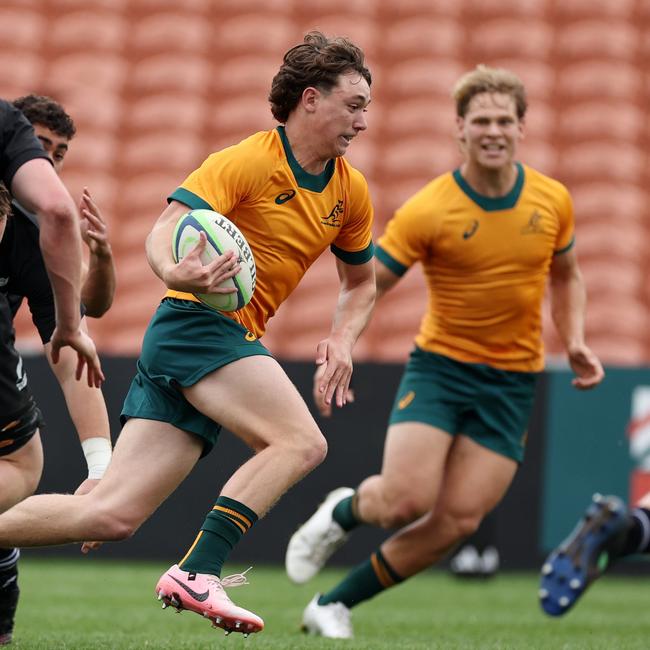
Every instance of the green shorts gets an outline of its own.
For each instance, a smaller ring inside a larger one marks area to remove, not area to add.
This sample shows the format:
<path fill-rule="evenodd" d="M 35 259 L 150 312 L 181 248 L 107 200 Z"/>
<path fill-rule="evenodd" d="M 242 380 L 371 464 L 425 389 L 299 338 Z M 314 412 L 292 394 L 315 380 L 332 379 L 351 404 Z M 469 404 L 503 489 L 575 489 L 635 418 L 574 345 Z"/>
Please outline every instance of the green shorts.
<path fill-rule="evenodd" d="M 520 463 L 523 459 L 528 422 L 532 408 L 536 383 L 539 373 L 507 371 L 494 368 L 485 364 L 464 363 L 442 355 L 429 352 L 416 347 L 411 354 L 399 387 L 390 417 L 390 424 L 405 422 L 421 422 L 438 428 L 452 435 L 464 434 L 483 446 Z"/>
<path fill-rule="evenodd" d="M 126 396 L 121 415 L 122 425 L 131 417 L 163 421 L 202 437 L 204 445 L 203 456 L 210 452 L 222 427 L 198 411 L 185 398 L 179 388 L 193 385 L 205 376 L 219 368 L 244 357 L 260 355 L 273 356 L 244 326 L 218 312 L 191 301 L 165 298 L 158 307 L 145 333 L 140 357 L 137 363 L 137 373 Z"/>

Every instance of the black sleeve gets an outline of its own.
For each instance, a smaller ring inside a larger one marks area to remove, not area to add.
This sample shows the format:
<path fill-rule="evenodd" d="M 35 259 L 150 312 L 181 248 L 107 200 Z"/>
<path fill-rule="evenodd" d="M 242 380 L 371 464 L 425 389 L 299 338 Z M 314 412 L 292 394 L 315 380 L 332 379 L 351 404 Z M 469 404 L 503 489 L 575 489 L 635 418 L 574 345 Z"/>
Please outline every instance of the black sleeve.
<path fill-rule="evenodd" d="M 10 191 L 11 183 L 16 172 L 22 165 L 32 159 L 41 158 L 49 159 L 34 133 L 33 127 L 20 111 L 10 103 L 4 100 L 0 100 L 0 177 Z"/>

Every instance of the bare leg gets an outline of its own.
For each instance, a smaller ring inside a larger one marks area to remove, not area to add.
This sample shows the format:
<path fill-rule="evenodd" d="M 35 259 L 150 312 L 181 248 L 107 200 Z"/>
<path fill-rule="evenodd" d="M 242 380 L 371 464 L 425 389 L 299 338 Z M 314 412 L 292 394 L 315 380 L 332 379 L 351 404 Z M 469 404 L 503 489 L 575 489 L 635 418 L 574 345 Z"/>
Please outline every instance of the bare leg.
<path fill-rule="evenodd" d="M 440 429 L 419 422 L 408 422 L 393 425 L 388 429 L 381 472 L 364 480 L 357 490 L 356 512 L 361 521 L 384 528 L 401 527 L 413 521 L 432 509 L 436 501 L 445 470 L 445 463 L 454 438 Z"/>
<path fill-rule="evenodd" d="M 3 512 L 34 493 L 40 480 L 43 466 L 43 450 L 38 430 L 35 435 L 21 448 L 5 456 L 0 457 L 0 512 Z"/>
<path fill-rule="evenodd" d="M 168 424 L 152 420 L 132 419 L 125 426 L 117 442 L 111 462 L 105 475 L 95 489 L 84 495 L 69 495 L 49 494 L 30 497 L 0 516 L 0 547 L 18 546 L 23 547 L 52 545 L 94 540 L 102 541 L 123 539 L 131 535 L 175 489 L 187 475 L 200 456 L 202 444 L 196 436 L 183 432 Z"/>
<path fill-rule="evenodd" d="M 381 547 L 382 552 L 395 571 L 404 578 L 411 576 L 439 561 L 452 547 L 477 529 L 483 517 L 499 503 L 511 483 L 517 468 L 516 462 L 481 446 L 465 436 L 458 436 L 450 452 L 439 497 L 434 509 L 387 540 Z"/>
<path fill-rule="evenodd" d="M 194 407 L 234 433 L 257 453 L 235 472 L 224 486 L 221 494 L 245 504 L 261 517 L 267 512 L 283 493 L 321 462 L 326 455 L 327 445 L 307 407 L 297 390 L 277 362 L 270 357 L 255 356 L 241 359 L 219 369 L 183 391 L 186 397 Z"/>

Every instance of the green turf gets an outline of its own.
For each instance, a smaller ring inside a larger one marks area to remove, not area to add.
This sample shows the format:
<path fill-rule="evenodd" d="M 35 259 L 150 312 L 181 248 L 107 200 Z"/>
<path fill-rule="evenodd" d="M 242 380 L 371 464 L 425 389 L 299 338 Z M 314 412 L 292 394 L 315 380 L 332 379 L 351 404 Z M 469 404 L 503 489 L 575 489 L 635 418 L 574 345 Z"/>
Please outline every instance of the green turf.
<path fill-rule="evenodd" d="M 647 615 L 650 586 L 644 578 L 624 579 L 607 575 L 563 620 L 550 619 L 541 613 L 536 602 L 537 576 L 504 574 L 485 582 L 456 580 L 442 571 L 427 573 L 377 597 L 354 611 L 355 640 L 335 641 L 303 636 L 298 629 L 303 607 L 316 590 L 329 587 L 342 572 L 326 571 L 306 587 L 291 586 L 280 569 L 256 567 L 250 573 L 251 584 L 231 591 L 234 601 L 257 612 L 266 620 L 266 631 L 245 639 L 236 634 L 226 637 L 195 614 L 161 609 L 152 592 L 164 564 L 117 563 L 87 557 L 71 561 L 23 559 L 20 566 L 21 598 L 14 637 L 14 650 L 32 648 L 55 649 L 211 649 L 219 647 L 278 650 L 328 648 L 380 650 L 433 649 L 542 649 L 546 650 L 643 649 L 650 647 L 650 622 Z M 246 568 L 229 566 L 230 571 Z"/>

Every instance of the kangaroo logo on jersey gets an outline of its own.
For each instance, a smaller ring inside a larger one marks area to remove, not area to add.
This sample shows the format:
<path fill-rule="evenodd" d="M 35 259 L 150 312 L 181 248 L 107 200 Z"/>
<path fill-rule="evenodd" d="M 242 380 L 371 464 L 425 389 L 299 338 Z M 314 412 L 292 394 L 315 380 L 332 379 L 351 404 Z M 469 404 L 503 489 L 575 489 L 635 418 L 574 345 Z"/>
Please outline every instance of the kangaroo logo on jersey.
<path fill-rule="evenodd" d="M 544 227 L 542 221 L 542 216 L 536 209 L 530 217 L 528 222 L 521 230 L 521 234 L 539 234 L 545 232 Z"/>
<path fill-rule="evenodd" d="M 462 235 L 463 239 L 467 240 L 475 234 L 478 229 L 479 225 L 479 221 L 474 218 L 467 226 L 465 230 Z"/>
<path fill-rule="evenodd" d="M 257 340 L 257 338 L 253 332 L 247 331 L 244 337 L 246 341 L 253 342 Z"/>
<path fill-rule="evenodd" d="M 281 205 L 287 202 L 296 196 L 296 191 L 292 189 L 283 192 L 276 196 L 275 201 L 276 204 Z"/>
<path fill-rule="evenodd" d="M 336 204 L 332 209 L 327 217 L 321 218 L 321 224 L 331 227 L 340 228 L 341 226 L 341 218 L 343 214 L 344 210 L 344 204 L 343 200 L 338 200 Z"/>

